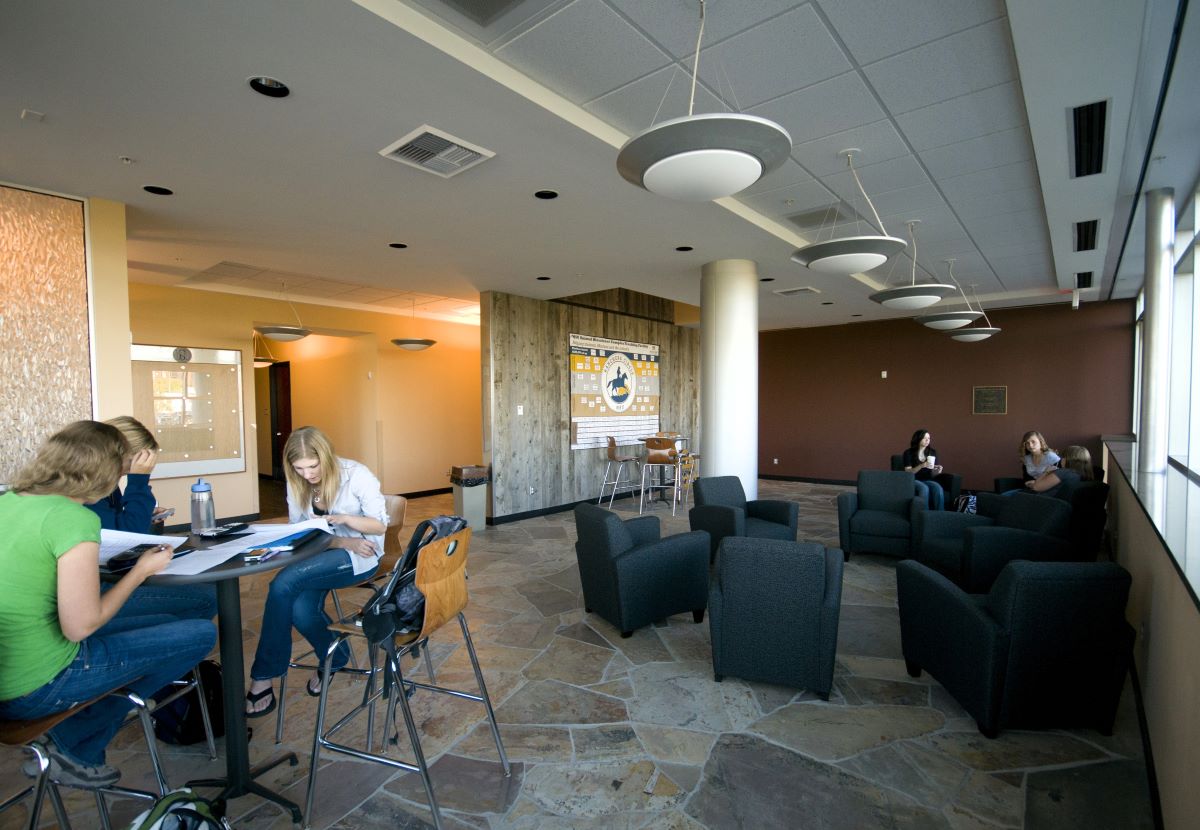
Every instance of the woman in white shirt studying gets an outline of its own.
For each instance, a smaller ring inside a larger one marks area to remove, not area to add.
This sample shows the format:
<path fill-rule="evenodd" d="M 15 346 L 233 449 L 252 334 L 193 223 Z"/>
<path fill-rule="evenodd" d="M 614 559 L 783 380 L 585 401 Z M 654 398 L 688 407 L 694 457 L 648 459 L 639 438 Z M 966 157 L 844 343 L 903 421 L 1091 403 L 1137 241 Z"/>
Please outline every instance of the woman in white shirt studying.
<path fill-rule="evenodd" d="M 291 433 L 283 449 L 290 523 L 294 523 L 317 517 L 326 517 L 335 535 L 326 551 L 280 570 L 271 582 L 265 606 L 259 643 L 250 672 L 251 680 L 246 707 L 248 717 L 263 717 L 276 709 L 272 680 L 286 673 L 292 650 L 291 630 L 294 625 L 320 656 L 324 654 L 332 639 L 327 627 L 332 622 L 324 610 L 328 590 L 355 585 L 375 574 L 383 548 L 387 519 L 385 504 L 378 479 L 360 462 L 338 457 L 327 437 L 316 427 L 302 427 Z M 334 654 L 332 670 L 340 670 L 348 660 L 348 648 Z M 320 695 L 320 677 L 316 674 L 305 687 L 311 696 Z"/>

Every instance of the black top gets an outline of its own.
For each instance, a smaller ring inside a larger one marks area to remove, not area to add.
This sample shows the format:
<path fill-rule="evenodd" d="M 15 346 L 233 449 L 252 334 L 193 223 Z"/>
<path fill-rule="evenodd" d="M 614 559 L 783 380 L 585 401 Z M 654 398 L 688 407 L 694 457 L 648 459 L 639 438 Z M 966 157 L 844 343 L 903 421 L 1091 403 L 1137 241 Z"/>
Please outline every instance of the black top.
<path fill-rule="evenodd" d="M 923 463 L 918 457 L 918 451 L 911 448 L 904 451 L 902 464 L 904 468 L 913 467 L 917 467 Z M 922 467 L 914 472 L 916 480 L 928 480 L 934 478 L 934 473 L 930 468 Z M 926 457 L 939 455 L 936 449 L 931 446 L 925 449 Z"/>

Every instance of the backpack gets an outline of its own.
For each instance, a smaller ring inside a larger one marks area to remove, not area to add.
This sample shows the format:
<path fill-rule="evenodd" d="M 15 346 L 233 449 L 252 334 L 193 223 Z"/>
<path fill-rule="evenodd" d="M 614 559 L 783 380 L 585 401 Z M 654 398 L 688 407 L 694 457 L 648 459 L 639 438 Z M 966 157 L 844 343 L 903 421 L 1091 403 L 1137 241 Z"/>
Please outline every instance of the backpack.
<path fill-rule="evenodd" d="M 205 740 L 203 721 L 198 696 L 189 692 L 167 704 L 156 708 L 153 714 L 155 736 L 167 744 L 186 745 L 199 743 Z M 221 665 L 209 660 L 203 660 L 197 666 L 204 689 L 205 703 L 214 737 L 224 736 L 224 709 L 222 693 Z M 174 687 L 169 686 L 160 691 L 164 695 L 174 691 Z"/>
<path fill-rule="evenodd" d="M 222 816 L 218 816 L 213 803 L 196 795 L 191 789 L 185 787 L 171 791 L 157 799 L 151 807 L 134 818 L 127 830 L 232 830 L 232 825 Z"/>
<path fill-rule="evenodd" d="M 958 497 L 955 504 L 955 511 L 972 514 L 977 513 L 977 496 L 972 494 L 963 494 Z"/>

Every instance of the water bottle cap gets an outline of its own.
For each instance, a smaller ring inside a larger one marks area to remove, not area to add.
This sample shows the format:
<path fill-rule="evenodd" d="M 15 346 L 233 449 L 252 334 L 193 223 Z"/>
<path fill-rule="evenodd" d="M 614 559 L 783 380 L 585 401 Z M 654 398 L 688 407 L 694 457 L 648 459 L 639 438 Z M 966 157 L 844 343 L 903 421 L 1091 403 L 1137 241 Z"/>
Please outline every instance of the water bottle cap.
<path fill-rule="evenodd" d="M 197 482 L 191 486 L 191 491 L 195 493 L 202 492 L 211 492 L 211 484 L 200 477 Z"/>

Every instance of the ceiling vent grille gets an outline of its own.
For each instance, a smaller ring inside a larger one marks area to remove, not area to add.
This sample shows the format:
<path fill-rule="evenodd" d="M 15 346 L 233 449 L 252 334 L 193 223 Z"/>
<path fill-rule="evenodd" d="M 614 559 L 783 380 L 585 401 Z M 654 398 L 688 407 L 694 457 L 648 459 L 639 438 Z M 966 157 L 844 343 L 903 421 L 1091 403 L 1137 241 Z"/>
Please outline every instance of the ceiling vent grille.
<path fill-rule="evenodd" d="M 835 225 L 856 221 L 860 218 L 858 214 L 845 203 L 838 203 L 786 216 L 786 219 L 794 225 L 802 229 L 809 230 L 819 228 L 829 228 Z"/>
<path fill-rule="evenodd" d="M 1095 250 L 1098 230 L 1098 220 L 1089 220 L 1075 223 L 1075 252 Z"/>
<path fill-rule="evenodd" d="M 1104 160 L 1107 101 L 1101 101 L 1073 108 L 1072 113 L 1073 141 L 1073 177 L 1082 177 L 1102 173 Z"/>
<path fill-rule="evenodd" d="M 819 289 L 810 286 L 808 287 L 799 287 L 775 289 L 773 293 L 777 295 L 787 297 L 805 294 L 817 294 L 821 293 Z"/>
<path fill-rule="evenodd" d="M 1077 289 L 1088 289 L 1092 287 L 1093 283 L 1093 272 L 1080 272 L 1075 275 Z"/>
<path fill-rule="evenodd" d="M 493 157 L 495 152 L 468 143 L 449 134 L 427 125 L 424 125 L 378 152 L 384 157 L 434 174 L 444 178 L 449 178 Z"/>

